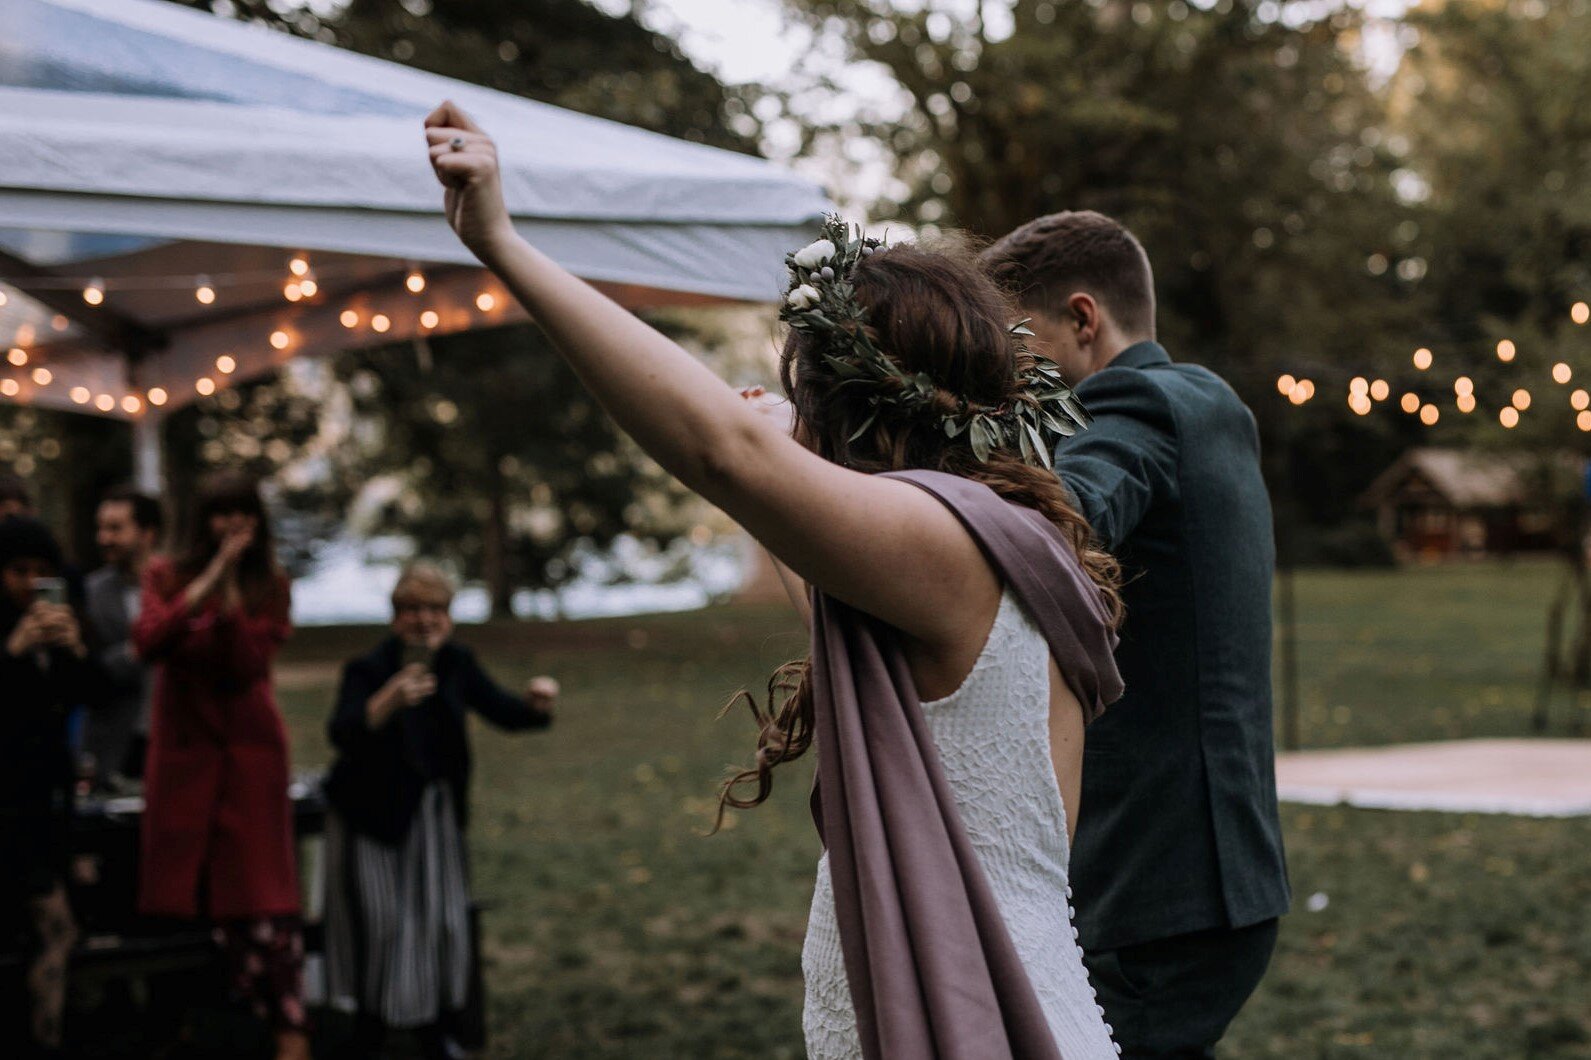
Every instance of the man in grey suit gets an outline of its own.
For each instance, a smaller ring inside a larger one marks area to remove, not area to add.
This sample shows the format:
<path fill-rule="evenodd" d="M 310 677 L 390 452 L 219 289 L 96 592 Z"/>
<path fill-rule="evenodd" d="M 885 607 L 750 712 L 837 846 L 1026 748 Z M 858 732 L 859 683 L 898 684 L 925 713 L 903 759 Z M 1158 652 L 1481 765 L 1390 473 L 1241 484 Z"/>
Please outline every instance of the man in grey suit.
<path fill-rule="evenodd" d="M 1143 248 L 1125 227 L 1095 212 L 1068 212 L 1036 219 L 986 249 L 983 260 L 1019 297 L 1035 331 L 1034 351 L 1055 361 L 1095 419 L 1092 426 L 1056 447 L 1056 468 L 1102 542 L 1123 564 L 1126 617 L 1118 658 L 1127 691 L 1086 733 L 1081 807 L 1071 863 L 1077 922 L 1092 980 L 1127 1058 L 1207 1057 L 1264 974 L 1289 897 L 1275 789 L 1270 657 L 1274 537 L 1254 418 L 1225 381 L 1198 365 L 1174 362 L 1156 340 L 1152 270 Z"/>
<path fill-rule="evenodd" d="M 83 742 L 84 751 L 94 759 L 96 785 L 114 790 L 141 776 L 147 735 L 150 688 L 148 669 L 135 653 L 130 634 L 139 612 L 141 580 L 144 566 L 158 545 L 164 524 L 159 502 L 125 486 L 106 495 L 96 511 L 96 540 L 105 564 L 85 580 L 85 612 L 98 670 L 101 675 L 101 694 L 88 713 Z"/>

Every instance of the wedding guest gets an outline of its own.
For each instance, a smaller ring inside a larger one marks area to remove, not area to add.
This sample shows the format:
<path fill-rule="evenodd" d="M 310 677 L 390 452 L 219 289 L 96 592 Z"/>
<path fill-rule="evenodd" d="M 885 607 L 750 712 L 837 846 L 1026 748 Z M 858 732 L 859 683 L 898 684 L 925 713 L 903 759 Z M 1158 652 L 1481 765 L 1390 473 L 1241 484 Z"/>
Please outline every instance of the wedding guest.
<path fill-rule="evenodd" d="M 533 678 L 521 699 L 495 684 L 469 649 L 451 639 L 452 583 L 437 566 L 418 561 L 403 571 L 392 593 L 391 634 L 366 655 L 347 663 L 328 731 L 338 753 L 325 788 L 332 808 L 328 829 L 327 966 L 331 995 L 357 1010 L 356 1052 L 364 1057 L 378 1052 L 389 1028 L 417 1030 L 426 1057 L 449 1057 L 449 1031 L 465 1004 L 470 962 L 468 871 L 464 834 L 468 813 L 470 754 L 466 723 L 470 710 L 507 731 L 548 727 L 559 688 L 549 677 Z"/>
<path fill-rule="evenodd" d="M 1156 340 L 1152 266 L 1140 242 L 1119 223 L 1096 212 L 1050 214 L 1021 226 L 984 251 L 985 262 L 1017 293 L 1032 326 L 1035 352 L 1054 360 L 1095 418 L 1090 428 L 1058 443 L 1054 464 L 1103 545 L 1123 562 L 1126 620 L 1117 659 L 1127 687 L 1120 704 L 1090 730 L 1084 757 L 1081 819 L 1076 833 L 1074 886 L 1080 934 L 1093 980 L 1128 1058 L 1208 1057 L 1267 969 L 1289 894 L 1275 786 L 1271 685 L 1273 531 L 1254 418 L 1231 388 L 1207 368 L 1174 360 Z"/>
<path fill-rule="evenodd" d="M 35 516 L 33 497 L 26 483 L 20 476 L 8 471 L 0 471 L 0 519 L 15 516 Z"/>
<path fill-rule="evenodd" d="M 18 921 L 30 938 L 26 974 L 31 1046 L 41 1055 L 54 1055 L 60 1050 L 67 964 L 77 933 L 64 886 L 70 822 L 72 773 L 67 741 L 66 712 L 86 694 L 90 673 L 81 628 L 65 597 L 60 548 L 43 524 L 25 515 L 0 519 L 0 683 L 6 701 L 0 711 L 0 855 L 6 862 L 0 877 L 0 912 L 8 932 Z"/>
<path fill-rule="evenodd" d="M 271 529 L 255 480 L 225 471 L 202 482 L 181 550 L 173 559 L 157 558 L 146 563 L 140 609 L 132 634 L 138 655 L 157 668 L 146 771 L 139 884 L 139 908 L 146 914 L 213 922 L 233 989 L 275 1031 L 278 1060 L 308 1057 L 307 1021 L 302 998 L 303 939 L 291 812 L 286 732 L 272 693 L 271 666 L 289 631 L 290 584 L 274 558 Z"/>
<path fill-rule="evenodd" d="M 1053 367 L 1027 350 L 1015 307 L 963 244 L 888 245 L 830 217 L 812 243 L 785 257 L 783 380 L 795 417 L 792 438 L 686 351 L 572 275 L 518 235 L 504 197 L 496 143 L 455 106 L 445 102 L 425 120 L 429 155 L 454 232 L 508 287 L 608 413 L 659 464 L 743 526 L 813 589 L 812 656 L 776 673 L 769 709 L 757 708 L 758 758 L 721 792 L 725 804 L 750 808 L 769 797 L 777 767 L 820 743 L 813 805 L 823 843 L 803 954 L 806 1048 L 810 1060 L 1002 1056 L 1111 1060 L 1118 1050 L 1090 988 L 1070 920 L 1067 835 L 1076 813 L 1084 730 L 1122 691 L 1112 654 L 1117 598 L 1114 560 L 1092 544 L 1088 527 L 1047 465 L 1053 442 L 1086 427 L 1087 417 Z"/>
<path fill-rule="evenodd" d="M 96 511 L 96 539 L 104 565 L 86 577 L 84 611 L 103 684 L 88 716 L 83 751 L 93 761 L 95 786 L 117 790 L 142 775 L 148 728 L 149 671 L 135 650 L 131 631 L 139 613 L 142 576 L 163 532 L 163 515 L 158 501 L 127 486 L 108 492 Z"/>

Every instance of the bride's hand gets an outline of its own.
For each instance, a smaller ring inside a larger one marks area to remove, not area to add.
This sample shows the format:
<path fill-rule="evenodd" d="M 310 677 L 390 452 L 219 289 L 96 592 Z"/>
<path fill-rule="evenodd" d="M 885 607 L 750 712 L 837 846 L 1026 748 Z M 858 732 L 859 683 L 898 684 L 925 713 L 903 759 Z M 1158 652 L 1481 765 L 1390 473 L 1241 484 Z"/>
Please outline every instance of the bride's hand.
<path fill-rule="evenodd" d="M 464 245 L 484 261 L 506 240 L 514 236 L 511 219 L 503 197 L 496 147 L 491 138 L 455 104 L 446 100 L 425 119 L 430 161 L 437 177 L 445 189 L 444 203 L 447 220 Z"/>

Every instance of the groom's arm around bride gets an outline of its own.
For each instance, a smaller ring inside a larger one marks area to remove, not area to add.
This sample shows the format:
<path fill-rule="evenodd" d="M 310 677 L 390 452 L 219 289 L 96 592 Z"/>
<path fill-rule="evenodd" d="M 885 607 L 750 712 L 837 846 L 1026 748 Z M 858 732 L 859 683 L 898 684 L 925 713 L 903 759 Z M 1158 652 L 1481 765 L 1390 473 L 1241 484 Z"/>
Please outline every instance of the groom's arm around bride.
<path fill-rule="evenodd" d="M 1289 897 L 1275 793 L 1270 663 L 1273 530 L 1253 417 L 1229 386 L 1203 367 L 1173 361 L 1155 339 L 1152 271 L 1142 247 L 1124 227 L 1097 213 L 1077 212 L 1040 217 L 986 249 L 985 262 L 1017 293 L 1037 335 L 1033 350 L 1055 361 L 1095 419 L 1093 425 L 1058 446 L 1055 465 L 1103 544 L 1122 562 L 1126 616 L 1118 658 L 1127 692 L 1114 708 L 1086 730 L 1081 808 L 1071 867 L 1077 919 L 1092 978 L 1127 1057 L 1206 1057 L 1264 974 Z"/>

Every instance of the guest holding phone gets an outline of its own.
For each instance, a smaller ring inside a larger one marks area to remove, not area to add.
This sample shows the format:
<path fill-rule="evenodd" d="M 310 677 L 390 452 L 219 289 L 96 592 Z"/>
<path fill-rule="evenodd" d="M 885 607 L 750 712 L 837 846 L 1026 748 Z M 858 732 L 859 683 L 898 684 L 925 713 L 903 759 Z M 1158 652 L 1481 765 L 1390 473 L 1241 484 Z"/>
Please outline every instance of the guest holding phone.
<path fill-rule="evenodd" d="M 308 1058 L 307 1022 L 302 997 L 303 941 L 288 780 L 288 742 L 272 692 L 271 666 L 290 629 L 290 583 L 275 561 L 269 522 L 255 480 L 226 471 L 202 482 L 183 549 L 175 559 L 153 559 L 145 567 L 141 605 L 133 636 L 139 657 L 157 667 L 146 767 L 139 906 L 145 914 L 213 921 L 234 991 L 275 1031 L 278 1060 Z"/>
<path fill-rule="evenodd" d="M 449 1039 L 465 1003 L 471 964 L 468 871 L 464 838 L 471 759 L 465 719 L 471 709 L 502 730 L 545 728 L 551 721 L 559 686 L 549 677 L 532 678 L 521 698 L 494 683 L 469 649 L 453 641 L 449 607 L 455 589 L 441 569 L 422 561 L 405 569 L 392 592 L 392 633 L 368 654 L 347 663 L 328 732 L 338 754 L 326 785 L 332 812 L 328 821 L 327 972 L 331 997 L 357 1011 L 355 1056 L 378 1055 L 389 1028 L 415 1031 L 427 1058 L 455 1055 Z"/>
<path fill-rule="evenodd" d="M 0 878 L 0 918 L 8 935 L 20 927 L 29 937 L 26 979 L 32 1055 L 59 1055 L 68 958 L 77 935 L 64 884 L 70 822 L 72 773 L 66 727 L 68 708 L 85 697 L 91 671 L 79 621 L 67 601 L 60 549 L 45 525 L 30 517 L 14 515 L 0 521 L 0 688 L 4 688 L 4 705 L 0 712 L 0 857 L 5 859 Z M 9 1029 L 0 1032 L 0 1041 L 16 1041 Z"/>

